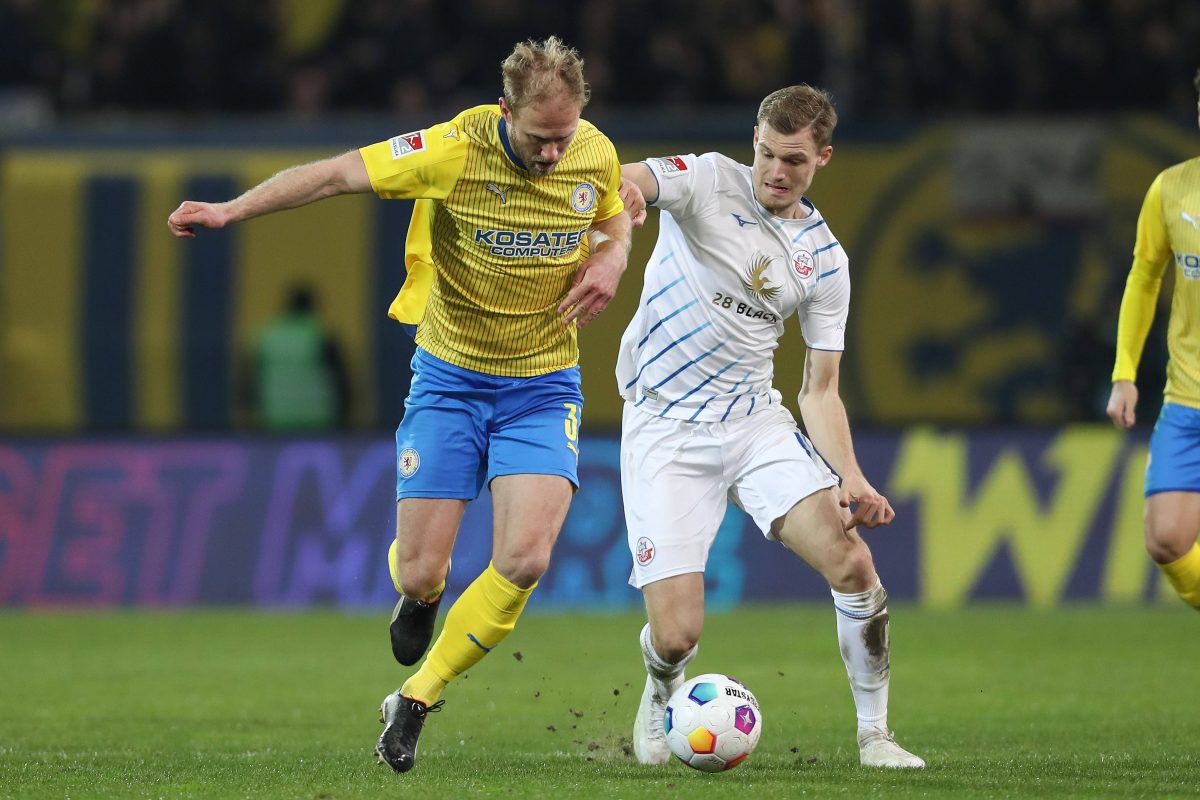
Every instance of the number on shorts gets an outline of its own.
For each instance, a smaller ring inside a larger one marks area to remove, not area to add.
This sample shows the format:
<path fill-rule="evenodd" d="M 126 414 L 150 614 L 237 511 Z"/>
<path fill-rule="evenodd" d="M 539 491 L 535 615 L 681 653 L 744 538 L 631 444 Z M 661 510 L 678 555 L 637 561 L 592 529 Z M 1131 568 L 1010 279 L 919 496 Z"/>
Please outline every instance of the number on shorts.
<path fill-rule="evenodd" d="M 567 447 L 578 457 L 577 443 L 578 439 L 580 421 L 579 416 L 579 408 L 577 404 L 571 403 L 563 403 L 568 412 L 564 422 L 564 428 L 567 441 Z"/>

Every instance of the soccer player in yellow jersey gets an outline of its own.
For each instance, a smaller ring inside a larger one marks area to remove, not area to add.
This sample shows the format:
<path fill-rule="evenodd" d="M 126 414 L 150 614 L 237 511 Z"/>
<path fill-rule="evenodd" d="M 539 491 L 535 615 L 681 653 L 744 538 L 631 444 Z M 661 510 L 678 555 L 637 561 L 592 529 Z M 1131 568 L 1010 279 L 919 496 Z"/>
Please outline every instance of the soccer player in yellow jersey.
<path fill-rule="evenodd" d="M 1139 215 L 1133 262 L 1121 303 L 1112 391 L 1106 410 L 1116 426 L 1127 429 L 1134 425 L 1137 399 L 1136 374 L 1145 339 L 1150 328 L 1164 271 L 1173 262 L 1175 279 L 1168 333 L 1169 358 L 1164 403 L 1150 440 L 1150 456 L 1145 474 L 1145 544 L 1151 557 L 1184 601 L 1200 610 L 1200 545 L 1196 544 L 1200 526 L 1200 157 L 1164 169 L 1151 184 Z M 1200 71 L 1193 82 L 1200 93 Z"/>
<path fill-rule="evenodd" d="M 398 773 L 412 768 L 426 713 L 439 708 L 444 687 L 498 645 L 513 628 L 547 563 L 575 490 L 582 409 L 576 331 L 600 313 L 613 296 L 626 265 L 631 223 L 619 196 L 620 165 L 612 142 L 580 117 L 589 95 L 578 53 L 555 38 L 519 43 L 502 64 L 503 94 L 497 105 L 471 108 L 451 120 L 326 160 L 287 169 L 228 203 L 184 202 L 168 219 L 175 236 L 192 237 L 196 226 L 213 228 L 339 194 L 373 191 L 383 198 L 417 198 L 405 248 L 408 277 L 389 314 L 417 329 L 411 389 L 397 434 L 397 525 L 388 563 L 400 597 L 390 627 L 394 656 L 404 665 L 416 664 L 429 646 L 458 528 L 467 504 L 488 481 L 494 506 L 493 560 L 449 609 L 442 633 L 418 670 L 380 706 L 385 727 L 375 750 Z"/>

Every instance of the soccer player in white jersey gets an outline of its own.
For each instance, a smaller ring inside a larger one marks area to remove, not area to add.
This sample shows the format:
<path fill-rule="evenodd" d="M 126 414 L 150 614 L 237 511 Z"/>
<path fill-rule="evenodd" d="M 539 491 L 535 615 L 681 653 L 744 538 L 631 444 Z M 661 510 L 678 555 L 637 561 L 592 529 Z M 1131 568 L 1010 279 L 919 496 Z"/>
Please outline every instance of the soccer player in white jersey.
<path fill-rule="evenodd" d="M 651 158 L 621 170 L 661 212 L 658 240 L 647 268 L 639 307 L 622 340 L 616 375 L 625 401 L 622 429 L 622 484 L 633 570 L 630 582 L 642 590 L 649 620 L 640 637 L 648 678 L 634 724 L 634 752 L 640 763 L 655 764 L 670 760 L 662 724 L 666 701 L 684 681 L 684 669 L 696 652 L 704 621 L 704 568 L 728 499 L 750 514 L 767 539 L 781 543 L 821 573 L 831 586 L 840 645 L 857 711 L 860 763 L 874 767 L 923 768 L 924 761 L 898 745 L 888 726 L 889 647 L 887 599 L 868 548 L 855 529 L 888 524 L 895 515 L 887 499 L 870 485 L 857 461 L 837 382 L 850 294 L 849 259 L 817 208 L 804 196 L 818 169 L 829 161 L 836 113 L 826 92 L 802 84 L 775 91 L 761 102 L 753 135 L 754 159 L 750 168 L 717 153 Z M 802 432 L 772 386 L 773 356 L 787 316 L 798 315 L 807 349 L 799 406 L 808 436 Z"/>

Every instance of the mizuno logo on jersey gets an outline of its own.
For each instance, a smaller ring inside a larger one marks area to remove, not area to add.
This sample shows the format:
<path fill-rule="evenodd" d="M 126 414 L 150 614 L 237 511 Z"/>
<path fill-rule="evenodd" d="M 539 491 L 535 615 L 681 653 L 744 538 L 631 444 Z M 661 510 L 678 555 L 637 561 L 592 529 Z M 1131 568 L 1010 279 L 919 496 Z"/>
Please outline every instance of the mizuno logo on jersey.
<path fill-rule="evenodd" d="M 732 215 L 739 224 L 739 228 L 743 227 L 747 225 L 758 225 L 758 222 L 744 219 L 737 213 L 732 213 Z"/>
<path fill-rule="evenodd" d="M 474 235 L 475 244 L 486 247 L 492 255 L 511 257 L 556 257 L 570 254 L 577 249 L 587 228 L 574 231 L 566 232 L 491 230 L 476 229 Z"/>
<path fill-rule="evenodd" d="M 423 131 L 416 131 L 397 136 L 388 140 L 393 160 L 400 158 L 425 149 L 425 145 L 423 137 Z"/>
<path fill-rule="evenodd" d="M 666 177 L 676 177 L 688 171 L 688 167 L 686 162 L 681 156 L 674 156 L 670 157 L 649 159 L 657 164 L 661 173 Z"/>

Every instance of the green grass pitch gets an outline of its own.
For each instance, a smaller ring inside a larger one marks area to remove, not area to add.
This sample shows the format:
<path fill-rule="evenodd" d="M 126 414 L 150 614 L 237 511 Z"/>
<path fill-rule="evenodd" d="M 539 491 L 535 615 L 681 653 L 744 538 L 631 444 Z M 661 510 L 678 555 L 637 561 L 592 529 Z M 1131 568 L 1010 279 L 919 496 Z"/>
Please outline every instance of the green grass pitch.
<path fill-rule="evenodd" d="M 1046 612 L 998 605 L 943 612 L 893 606 L 891 721 L 900 741 L 930 763 L 924 772 L 881 772 L 858 767 L 852 704 L 837 649 L 831 606 L 750 607 L 711 616 L 692 674 L 726 671 L 748 684 L 762 703 L 765 727 L 757 752 L 729 774 L 704 775 L 675 762 L 658 768 L 636 765 L 626 743 L 644 676 L 636 643 L 641 616 L 528 615 L 509 639 L 448 692 L 444 712 L 429 717 L 415 770 L 400 777 L 375 761 L 376 707 L 407 673 L 391 661 L 385 633 L 387 614 L 348 616 L 333 613 L 275 614 L 241 611 L 174 613 L 0 613 L 0 798 L 582 798 L 873 797 L 887 798 L 1196 797 L 1200 792 L 1200 617 L 1181 606 L 1142 608 L 1069 607 Z"/>

